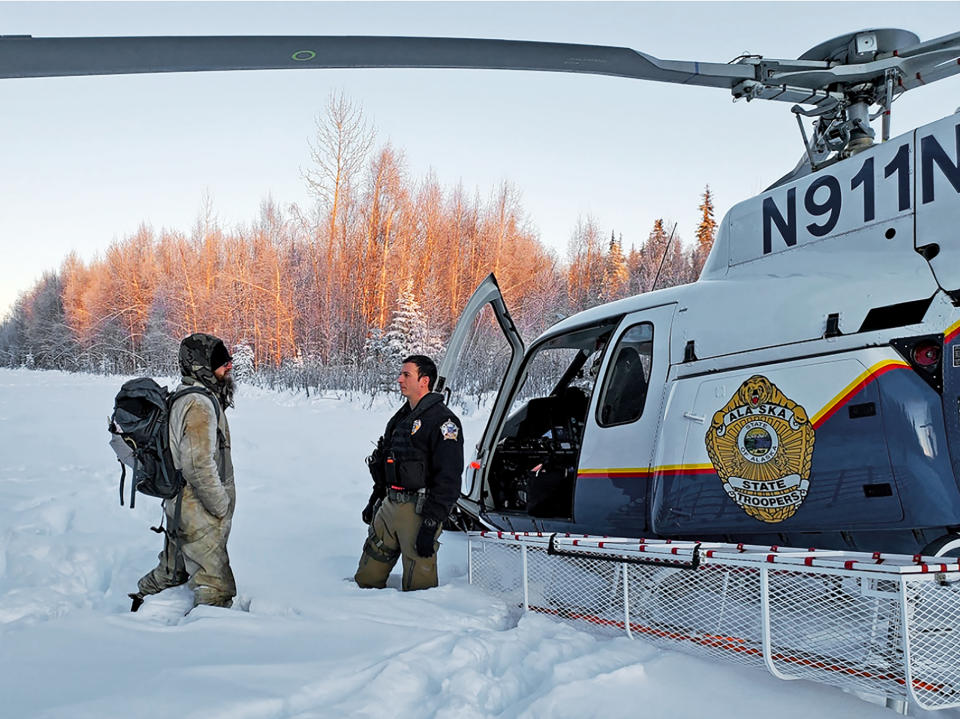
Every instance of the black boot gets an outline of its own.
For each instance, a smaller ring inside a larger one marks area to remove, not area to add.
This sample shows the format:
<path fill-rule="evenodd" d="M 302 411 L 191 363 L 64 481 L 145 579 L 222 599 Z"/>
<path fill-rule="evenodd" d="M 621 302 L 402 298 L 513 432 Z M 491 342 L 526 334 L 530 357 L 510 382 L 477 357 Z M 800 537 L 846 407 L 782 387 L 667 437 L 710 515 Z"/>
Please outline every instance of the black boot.
<path fill-rule="evenodd" d="M 134 593 L 130 593 L 127 595 L 131 598 L 132 602 L 130 610 L 132 612 L 137 612 L 139 608 L 140 608 L 144 601 L 144 595 L 139 592 Z"/>

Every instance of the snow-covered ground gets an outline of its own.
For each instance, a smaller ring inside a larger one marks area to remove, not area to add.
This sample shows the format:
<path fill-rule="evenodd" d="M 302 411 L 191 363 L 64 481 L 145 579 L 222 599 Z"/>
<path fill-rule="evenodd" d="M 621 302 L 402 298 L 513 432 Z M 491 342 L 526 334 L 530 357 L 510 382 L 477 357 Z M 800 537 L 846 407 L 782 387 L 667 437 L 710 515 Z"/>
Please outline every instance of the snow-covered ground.
<path fill-rule="evenodd" d="M 181 587 L 150 598 L 138 614 L 130 614 L 127 593 L 154 563 L 162 540 L 147 527 L 160 519 L 159 501 L 141 496 L 134 511 L 118 504 L 119 467 L 107 445 L 106 420 L 122 379 L 0 369 L 0 717 L 263 719 L 323 717 L 465 718 L 494 717 L 707 717 L 725 719 L 894 716 L 890 711 L 834 689 L 803 681 L 781 682 L 761 671 L 713 663 L 624 638 L 601 639 L 538 615 L 521 615 L 466 583 L 465 540 L 445 533 L 440 558 L 441 587 L 423 592 L 400 593 L 396 575 L 387 591 L 360 590 L 350 581 L 367 530 L 358 517 L 370 491 L 363 461 L 394 407 L 387 401 L 368 409 L 345 401 L 241 389 L 231 420 L 238 499 L 230 550 L 240 594 L 236 609 L 200 607 L 183 617 L 191 596 Z M 480 421 L 465 420 L 468 441 Z M 944 719 L 958 719 L 960 712 L 937 712 Z"/>

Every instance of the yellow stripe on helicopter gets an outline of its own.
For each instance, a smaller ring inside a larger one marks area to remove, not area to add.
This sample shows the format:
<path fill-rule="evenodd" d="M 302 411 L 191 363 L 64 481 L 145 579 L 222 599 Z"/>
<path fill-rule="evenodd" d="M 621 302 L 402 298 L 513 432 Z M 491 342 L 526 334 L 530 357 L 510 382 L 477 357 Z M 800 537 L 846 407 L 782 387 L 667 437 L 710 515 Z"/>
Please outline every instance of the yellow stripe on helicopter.
<path fill-rule="evenodd" d="M 860 374 L 813 416 L 811 423 L 815 429 L 822 425 L 857 393 L 872 381 L 888 371 L 896 369 L 910 369 L 910 365 L 904 361 L 888 359 L 875 364 Z"/>

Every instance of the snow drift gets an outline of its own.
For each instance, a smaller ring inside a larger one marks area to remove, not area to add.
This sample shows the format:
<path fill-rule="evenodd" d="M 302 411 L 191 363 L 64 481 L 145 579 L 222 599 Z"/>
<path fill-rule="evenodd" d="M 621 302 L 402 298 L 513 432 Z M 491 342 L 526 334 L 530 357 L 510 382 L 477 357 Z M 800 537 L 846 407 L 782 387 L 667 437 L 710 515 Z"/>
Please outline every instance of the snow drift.
<path fill-rule="evenodd" d="M 231 416 L 238 494 L 230 551 L 240 593 L 235 609 L 200 607 L 183 616 L 192 599 L 183 587 L 149 598 L 138 614 L 129 614 L 127 593 L 154 563 L 162 539 L 147 529 L 161 518 L 159 502 L 141 496 L 134 511 L 118 505 L 119 466 L 107 444 L 106 419 L 122 379 L 0 369 L 0 714 L 11 719 L 122 717 L 258 719 L 385 716 L 415 719 L 458 717 L 711 717 L 715 719 L 787 719 L 813 716 L 890 717 L 889 711 L 833 689 L 805 682 L 779 682 L 762 671 L 712 663 L 623 638 L 599 638 L 541 616 L 523 615 L 467 583 L 465 540 L 448 532 L 441 537 L 439 588 L 402 594 L 396 575 L 386 591 L 360 590 L 350 581 L 367 530 L 358 517 L 370 490 L 363 460 L 397 403 L 392 399 L 367 407 L 332 398 L 314 398 L 242 388 Z M 481 429 L 479 419 L 464 418 L 468 448 Z M 951 711 L 935 714 L 946 719 L 960 715 Z"/>

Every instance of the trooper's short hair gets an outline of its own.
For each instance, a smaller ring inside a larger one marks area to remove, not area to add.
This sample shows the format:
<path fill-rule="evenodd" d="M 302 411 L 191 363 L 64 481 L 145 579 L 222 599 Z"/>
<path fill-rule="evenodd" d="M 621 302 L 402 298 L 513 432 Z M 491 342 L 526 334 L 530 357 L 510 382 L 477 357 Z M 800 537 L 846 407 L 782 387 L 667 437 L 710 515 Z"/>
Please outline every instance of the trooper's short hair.
<path fill-rule="evenodd" d="M 438 375 L 437 367 L 433 360 L 424 355 L 411 355 L 402 360 L 402 364 L 411 363 L 415 364 L 418 370 L 418 378 L 428 377 L 428 390 L 432 391 Z"/>

